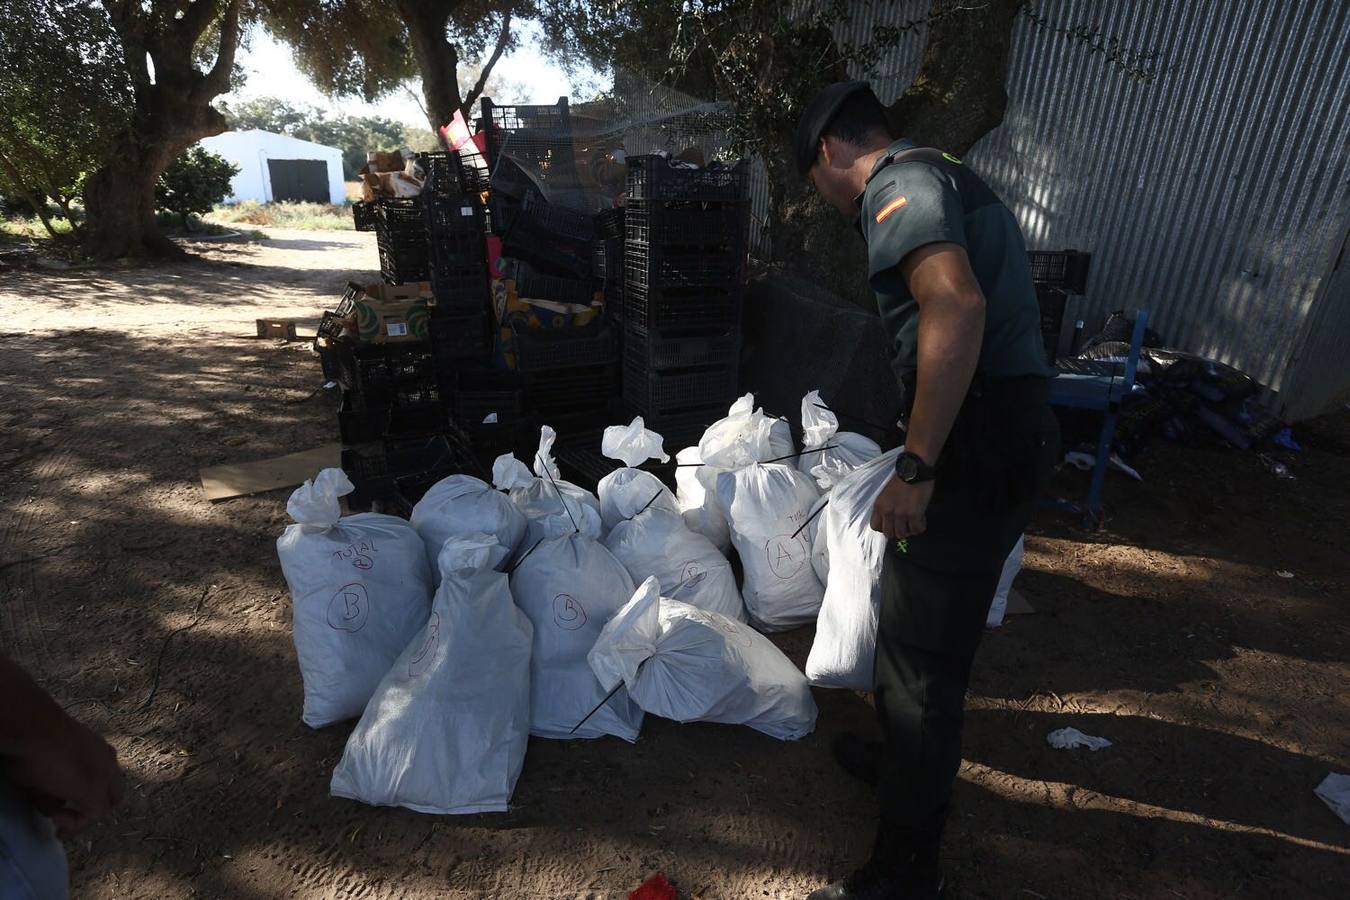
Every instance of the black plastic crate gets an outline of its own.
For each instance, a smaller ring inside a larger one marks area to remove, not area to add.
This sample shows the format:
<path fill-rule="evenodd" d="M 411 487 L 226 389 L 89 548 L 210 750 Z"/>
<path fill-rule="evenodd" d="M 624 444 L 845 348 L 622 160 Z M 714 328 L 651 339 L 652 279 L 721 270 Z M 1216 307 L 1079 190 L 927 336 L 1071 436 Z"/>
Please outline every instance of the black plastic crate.
<path fill-rule="evenodd" d="M 476 309 L 467 309 L 433 315 L 430 321 L 430 340 L 433 357 L 442 368 L 458 363 L 486 363 L 491 353 L 492 345 L 492 334 L 487 306 Z"/>
<path fill-rule="evenodd" d="M 689 330 L 658 333 L 634 332 L 624 335 L 623 352 L 626 370 L 653 371 L 701 366 L 738 366 L 741 343 L 739 329 L 728 327 L 711 330 Z"/>
<path fill-rule="evenodd" d="M 619 385 L 618 368 L 613 365 L 592 366 L 528 372 L 523 373 L 525 388 L 524 400 L 527 412 L 546 416 L 606 408 L 617 395 Z"/>
<path fill-rule="evenodd" d="M 623 252 L 623 270 L 626 285 L 640 287 L 725 286 L 742 284 L 745 279 L 746 263 L 743 244 L 726 245 L 716 248 L 663 247 L 626 240 Z"/>
<path fill-rule="evenodd" d="M 606 324 L 600 323 L 574 328 L 552 329 L 532 329 L 513 321 L 511 327 L 515 342 L 518 368 L 522 371 L 537 371 L 617 363 L 618 355 L 614 330 Z"/>
<path fill-rule="evenodd" d="M 405 238 L 411 240 L 421 235 L 425 227 L 422 200 L 416 196 L 411 198 L 381 198 L 375 202 L 377 231 L 383 232 L 392 238 Z"/>
<path fill-rule="evenodd" d="M 431 268 L 427 275 L 436 304 L 431 309 L 433 317 L 441 310 L 460 308 L 468 304 L 486 304 L 489 300 L 491 291 L 486 262 L 465 267 L 453 268 Z"/>
<path fill-rule="evenodd" d="M 602 211 L 594 216 L 595 229 L 598 236 L 607 239 L 623 239 L 625 235 L 625 218 L 626 214 L 624 206 Z"/>
<path fill-rule="evenodd" d="M 502 256 L 518 259 L 566 273 L 576 279 L 592 279 L 592 264 L 589 242 L 583 243 L 536 238 L 523 232 L 503 239 Z"/>
<path fill-rule="evenodd" d="M 595 490 L 600 480 L 622 466 L 622 463 L 605 457 L 600 450 L 602 432 L 593 430 L 577 435 L 570 435 L 565 443 L 561 434 L 555 452 L 555 456 L 566 479 L 572 483 L 591 491 Z"/>
<path fill-rule="evenodd" d="M 1061 288 L 1072 293 L 1084 293 L 1090 264 L 1091 254 L 1070 249 L 1062 251 L 1027 251 L 1033 280 L 1039 284 Z"/>
<path fill-rule="evenodd" d="M 453 417 L 471 431 L 482 424 L 487 415 L 496 414 L 499 423 L 518 422 L 524 414 L 524 380 L 518 373 L 496 370 L 462 370 L 457 373 L 451 405 Z"/>
<path fill-rule="evenodd" d="M 415 243 L 398 242 L 389 240 L 381 233 L 377 233 L 377 243 L 382 281 L 389 284 L 401 284 L 414 283 L 428 280 L 429 273 L 427 244 L 424 238 Z"/>
<path fill-rule="evenodd" d="M 392 501 L 399 481 L 404 481 L 409 486 L 420 483 L 427 487 L 445 477 L 462 472 L 479 472 L 479 466 L 471 451 L 469 441 L 461 432 L 448 425 L 441 433 L 415 436 L 388 436 L 381 442 L 344 448 L 341 455 L 342 468 L 356 488 L 348 497 L 349 506 L 368 509 L 371 504 Z"/>
<path fill-rule="evenodd" d="M 595 236 L 595 226 L 591 216 L 559 205 L 550 203 L 536 191 L 527 191 L 522 199 L 518 214 L 511 224 L 511 229 L 522 228 L 529 231 L 581 242 L 590 242 Z"/>
<path fill-rule="evenodd" d="M 348 391 L 344 391 L 342 403 L 337 413 L 340 440 L 343 445 L 353 445 L 379 440 L 387 433 L 389 424 L 388 407 L 380 407 L 368 409 L 358 408 L 355 395 Z"/>
<path fill-rule="evenodd" d="M 488 98 L 483 98 L 480 104 L 480 129 L 485 132 L 489 164 L 495 167 L 503 149 L 509 154 L 542 162 L 554 160 L 568 166 L 574 166 L 574 152 L 572 148 L 570 117 L 567 98 L 562 96 L 555 105 L 496 105 Z"/>
<path fill-rule="evenodd" d="M 632 201 L 625 210 L 624 240 L 666 247 L 683 247 L 707 249 L 713 252 L 738 251 L 745 246 L 748 233 L 749 201 L 700 202 L 696 201 Z"/>
<path fill-rule="evenodd" d="M 748 161 L 742 160 L 733 165 L 716 163 L 700 168 L 686 168 L 671 164 L 668 158 L 654 155 L 628 156 L 627 198 L 629 202 L 635 200 L 732 201 L 748 199 Z"/>
<path fill-rule="evenodd" d="M 517 296 L 522 299 L 546 300 L 590 307 L 595 300 L 596 284 L 589 278 L 569 278 L 545 274 L 523 260 L 517 260 L 514 266 L 507 266 L 507 276 L 514 278 Z"/>
<path fill-rule="evenodd" d="M 376 227 L 377 214 L 375 204 L 369 201 L 357 201 L 352 204 L 354 227 L 356 231 L 374 231 Z"/>
<path fill-rule="evenodd" d="M 1036 292 L 1040 313 L 1040 330 L 1043 335 L 1057 337 L 1061 332 L 1063 320 L 1067 304 L 1068 294 L 1064 289 L 1041 285 L 1037 285 Z"/>
<path fill-rule="evenodd" d="M 436 236 L 449 235 L 476 235 L 481 243 L 487 232 L 484 206 L 480 198 L 473 194 L 459 194 L 451 196 L 433 196 L 425 198 L 423 204 L 425 227 L 428 233 Z"/>
<path fill-rule="evenodd" d="M 439 380 L 436 363 L 427 344 L 422 342 L 390 345 L 354 344 L 343 341 L 337 343 L 340 374 L 336 380 L 344 388 L 351 391 L 358 407 L 365 409 L 391 406 L 403 397 L 439 388 Z"/>
<path fill-rule="evenodd" d="M 614 279 L 623 279 L 623 241 L 615 238 L 605 238 L 592 241 L 592 270 L 594 278 L 603 280 Z"/>
<path fill-rule="evenodd" d="M 737 396 L 737 369 L 735 365 L 712 366 L 656 371 L 636 367 L 626 358 L 623 379 L 623 398 L 629 405 L 648 412 L 669 414 L 680 410 L 730 404 Z"/>
<path fill-rule="evenodd" d="M 643 333 L 690 329 L 739 328 L 743 291 L 740 286 L 713 287 L 709 286 L 648 288 L 625 281 L 623 288 L 623 320 L 626 326 Z"/>
<path fill-rule="evenodd" d="M 423 196 L 440 196 L 447 197 L 479 192 L 487 188 L 488 181 L 485 163 L 477 153 L 441 150 L 417 154 L 417 161 L 425 176 Z"/>

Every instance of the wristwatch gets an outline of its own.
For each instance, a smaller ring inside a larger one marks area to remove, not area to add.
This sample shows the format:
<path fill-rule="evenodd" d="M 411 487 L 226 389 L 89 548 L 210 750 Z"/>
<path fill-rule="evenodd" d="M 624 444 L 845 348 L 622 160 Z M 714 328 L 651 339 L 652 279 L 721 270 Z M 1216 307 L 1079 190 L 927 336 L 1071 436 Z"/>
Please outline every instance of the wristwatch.
<path fill-rule="evenodd" d="M 936 475 L 936 470 L 915 453 L 904 451 L 896 458 L 895 469 L 897 477 L 905 483 L 912 484 L 934 480 Z"/>

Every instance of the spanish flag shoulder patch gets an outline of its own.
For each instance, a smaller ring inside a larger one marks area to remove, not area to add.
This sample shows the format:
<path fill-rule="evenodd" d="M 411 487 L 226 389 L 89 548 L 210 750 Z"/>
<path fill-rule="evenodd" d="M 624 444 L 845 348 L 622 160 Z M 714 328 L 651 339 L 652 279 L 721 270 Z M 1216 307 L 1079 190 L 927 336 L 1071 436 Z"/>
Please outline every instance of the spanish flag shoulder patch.
<path fill-rule="evenodd" d="M 894 212 L 906 206 L 908 201 L 906 196 L 900 196 L 884 205 L 875 215 L 875 222 L 879 224 Z"/>

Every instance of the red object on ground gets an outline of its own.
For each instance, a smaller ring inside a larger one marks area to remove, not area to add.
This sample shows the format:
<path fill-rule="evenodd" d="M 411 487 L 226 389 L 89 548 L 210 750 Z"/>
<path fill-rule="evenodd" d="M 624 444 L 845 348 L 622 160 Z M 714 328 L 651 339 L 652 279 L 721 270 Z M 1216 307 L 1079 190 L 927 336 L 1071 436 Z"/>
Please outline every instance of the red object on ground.
<path fill-rule="evenodd" d="M 662 873 L 658 873 L 652 876 L 628 896 L 628 900 L 677 900 L 677 894 L 674 888 Z"/>

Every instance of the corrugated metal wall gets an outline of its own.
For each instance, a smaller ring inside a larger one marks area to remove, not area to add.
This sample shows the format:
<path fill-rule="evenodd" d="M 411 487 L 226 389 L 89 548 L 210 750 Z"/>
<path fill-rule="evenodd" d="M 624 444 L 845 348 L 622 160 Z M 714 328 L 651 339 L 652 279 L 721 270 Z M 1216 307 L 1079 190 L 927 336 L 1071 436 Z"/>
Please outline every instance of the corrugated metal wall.
<path fill-rule="evenodd" d="M 1009 73 L 1010 104 L 1004 124 L 968 153 L 968 163 L 988 180 L 1017 214 L 1032 248 L 1090 250 L 1094 255 L 1085 308 L 1089 320 L 1116 308 L 1146 308 L 1168 343 L 1235 365 L 1274 389 L 1297 386 L 1299 395 L 1336 395 L 1336 384 L 1315 389 L 1321 368 L 1342 389 L 1350 382 L 1350 365 L 1328 356 L 1321 335 L 1350 333 L 1350 300 L 1321 289 L 1341 246 L 1350 211 L 1350 52 L 1350 4 L 1342 0 L 1291 0 L 1277 4 L 1241 0 L 1038 0 L 1037 13 L 1057 26 L 1090 26 L 1135 50 L 1158 50 L 1166 71 L 1151 83 L 1134 82 L 1071 38 L 1050 34 L 1019 17 Z M 839 39 L 865 43 L 876 25 L 893 25 L 925 16 L 928 0 L 854 3 L 851 20 L 839 27 Z M 923 30 L 900 41 L 873 80 L 884 101 L 902 92 L 916 72 L 926 36 Z M 1317 405 L 1289 395 L 1290 412 L 1307 413 Z M 1331 304 L 1312 317 L 1313 302 Z"/>

